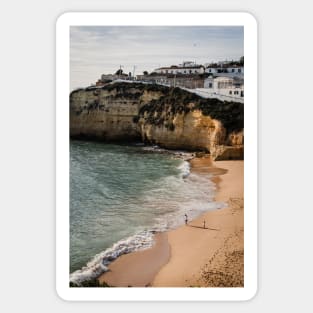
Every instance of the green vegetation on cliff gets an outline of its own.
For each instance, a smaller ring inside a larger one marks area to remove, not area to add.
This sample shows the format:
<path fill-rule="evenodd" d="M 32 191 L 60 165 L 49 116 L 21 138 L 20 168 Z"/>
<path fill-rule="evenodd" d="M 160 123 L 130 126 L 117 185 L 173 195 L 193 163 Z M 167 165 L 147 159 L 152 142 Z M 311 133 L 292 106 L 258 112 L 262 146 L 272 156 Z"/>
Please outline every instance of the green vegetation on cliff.
<path fill-rule="evenodd" d="M 114 90 L 119 94 L 128 94 L 130 89 L 135 89 L 141 91 L 141 94 L 143 91 L 164 92 L 164 93 L 168 92 L 169 88 L 165 86 L 153 84 L 133 83 L 120 82 L 116 82 L 116 83 L 107 84 L 101 87 L 97 86 L 90 86 L 84 89 L 85 88 L 79 88 L 75 90 L 72 91 L 70 95 L 71 96 L 75 93 L 83 90 L 87 91 L 98 90 L 105 90 L 110 91 Z"/>
<path fill-rule="evenodd" d="M 157 100 L 152 100 L 148 103 L 142 106 L 137 117 L 134 118 L 134 122 L 139 121 L 139 118 L 144 117 L 147 122 L 156 125 L 162 125 L 167 118 L 168 122 L 164 125 L 172 124 L 169 122 L 174 115 L 185 113 L 196 110 L 200 110 L 205 115 L 209 116 L 214 119 L 221 121 L 228 133 L 242 130 L 244 126 L 244 107 L 243 103 L 222 101 L 214 98 L 205 99 L 195 94 L 176 87 L 177 88 L 168 88 L 166 93 Z M 166 112 L 166 118 L 162 113 Z M 168 129 L 174 130 L 173 126 Z"/>
<path fill-rule="evenodd" d="M 141 102 L 141 105 L 138 115 L 133 117 L 133 121 L 136 125 L 142 117 L 145 123 L 159 126 L 163 126 L 172 131 L 176 128 L 173 123 L 173 119 L 176 114 L 186 114 L 191 111 L 200 110 L 203 115 L 209 116 L 213 119 L 220 120 L 228 134 L 232 132 L 238 132 L 242 130 L 244 126 L 244 107 L 243 103 L 223 101 L 213 98 L 203 98 L 195 94 L 182 89 L 153 84 L 117 82 L 105 85 L 101 87 L 90 86 L 83 90 L 88 92 L 92 92 L 97 96 L 101 89 L 112 93 L 105 98 L 115 100 L 120 99 L 136 101 Z M 88 112 L 95 109 L 105 110 L 104 106 L 99 104 L 98 99 L 75 111 L 76 114 L 81 114 L 85 108 Z M 148 102 L 142 103 L 140 98 L 145 92 L 157 92 L 161 95 L 157 99 L 153 99 Z M 70 97 L 77 92 L 83 89 L 73 90 Z"/>
<path fill-rule="evenodd" d="M 244 107 L 243 103 L 222 101 L 213 98 L 206 99 L 186 90 L 153 84 L 146 84 L 134 82 L 115 82 L 100 86 L 91 86 L 87 88 L 73 91 L 70 96 L 70 134 L 72 138 L 93 139 L 108 142 L 137 141 L 141 140 L 146 143 L 156 144 L 168 149 L 181 149 L 197 151 L 210 151 L 214 157 L 243 158 L 244 126 Z"/>

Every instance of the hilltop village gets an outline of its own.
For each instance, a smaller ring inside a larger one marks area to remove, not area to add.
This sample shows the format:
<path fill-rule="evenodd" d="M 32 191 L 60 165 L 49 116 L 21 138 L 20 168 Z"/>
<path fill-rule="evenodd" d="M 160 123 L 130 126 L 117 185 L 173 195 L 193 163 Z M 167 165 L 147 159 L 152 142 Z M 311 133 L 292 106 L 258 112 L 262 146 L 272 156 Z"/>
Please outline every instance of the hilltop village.
<path fill-rule="evenodd" d="M 204 98 L 218 98 L 219 100 L 234 101 L 244 103 L 244 56 L 237 61 L 224 61 L 216 63 L 206 63 L 200 65 L 190 61 L 185 61 L 177 65 L 166 66 L 157 68 L 150 73 L 145 71 L 140 76 L 130 72 L 126 75 L 120 67 L 114 74 L 102 74 L 100 79 L 93 85 L 101 87 L 113 81 L 132 81 L 162 85 L 170 87 L 178 87 L 187 90 Z"/>

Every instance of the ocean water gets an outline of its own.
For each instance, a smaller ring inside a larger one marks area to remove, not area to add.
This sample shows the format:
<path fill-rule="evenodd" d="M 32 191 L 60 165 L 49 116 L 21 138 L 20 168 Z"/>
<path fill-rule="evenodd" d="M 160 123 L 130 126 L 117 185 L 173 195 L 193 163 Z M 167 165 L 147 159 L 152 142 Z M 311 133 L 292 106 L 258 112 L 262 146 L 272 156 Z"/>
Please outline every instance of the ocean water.
<path fill-rule="evenodd" d="M 83 141 L 71 141 L 70 146 L 70 281 L 78 283 L 84 280 L 96 277 L 107 269 L 107 265 L 122 254 L 153 246 L 153 233 L 172 229 L 183 224 L 185 212 L 191 219 L 208 210 L 222 207 L 223 203 L 217 203 L 213 201 L 215 186 L 207 176 L 190 173 L 189 163 L 185 160 L 192 155 L 182 152 L 170 153 L 158 148 L 145 147 L 140 145 L 117 145 Z"/>

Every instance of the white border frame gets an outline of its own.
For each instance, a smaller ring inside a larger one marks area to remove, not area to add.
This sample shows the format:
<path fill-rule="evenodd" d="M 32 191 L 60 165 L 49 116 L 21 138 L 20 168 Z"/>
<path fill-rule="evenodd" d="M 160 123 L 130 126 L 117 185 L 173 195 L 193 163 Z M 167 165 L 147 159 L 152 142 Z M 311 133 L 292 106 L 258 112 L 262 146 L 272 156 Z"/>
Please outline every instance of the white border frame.
<path fill-rule="evenodd" d="M 167 12 L 125 12 L 103 13 L 97 12 L 95 13 L 65 13 L 58 18 L 56 25 L 56 287 L 58 295 L 65 300 L 137 301 L 153 301 L 157 300 L 170 301 L 177 301 L 248 300 L 255 296 L 257 289 L 257 255 L 258 251 L 257 232 L 257 138 L 257 21 L 250 13 L 212 12 L 192 12 L 188 13 L 178 12 L 173 13 Z M 245 211 L 244 216 L 244 288 L 115 288 L 69 288 L 69 112 L 70 50 L 70 26 L 107 26 L 111 25 L 130 26 L 240 26 L 244 26 L 245 88 L 244 123 L 245 127 L 244 198 Z"/>

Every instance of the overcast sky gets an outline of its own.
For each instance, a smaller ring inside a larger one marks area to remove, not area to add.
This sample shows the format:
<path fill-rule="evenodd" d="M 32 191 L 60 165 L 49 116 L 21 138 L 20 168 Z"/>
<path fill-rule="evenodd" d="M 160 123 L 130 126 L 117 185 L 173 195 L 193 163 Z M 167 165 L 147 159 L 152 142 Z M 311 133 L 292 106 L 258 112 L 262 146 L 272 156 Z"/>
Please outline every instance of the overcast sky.
<path fill-rule="evenodd" d="M 135 75 L 141 74 L 145 70 L 150 72 L 159 67 L 179 64 L 183 61 L 195 61 L 200 64 L 224 60 L 237 60 L 244 55 L 243 41 L 244 35 L 243 27 L 232 27 L 228 26 L 220 27 L 207 26 L 203 27 L 162 27 L 146 26 L 142 27 L 136 26 L 75 26 L 70 29 L 70 90 L 80 87 L 85 87 L 97 81 L 102 74 L 115 73 L 121 64 L 125 73 L 133 72 L 135 67 Z"/>

